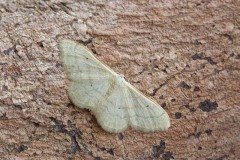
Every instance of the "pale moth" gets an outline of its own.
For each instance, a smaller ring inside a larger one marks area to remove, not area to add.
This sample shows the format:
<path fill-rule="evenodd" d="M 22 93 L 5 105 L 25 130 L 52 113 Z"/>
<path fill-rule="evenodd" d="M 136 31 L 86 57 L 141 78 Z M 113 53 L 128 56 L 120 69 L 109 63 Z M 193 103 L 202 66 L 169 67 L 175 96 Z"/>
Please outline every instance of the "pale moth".
<path fill-rule="evenodd" d="M 129 126 L 137 130 L 146 132 L 163 131 L 167 130 L 170 126 L 170 122 L 169 117 L 165 110 L 159 105 L 145 96 L 124 79 L 124 76 L 118 74 L 97 59 L 89 49 L 82 45 L 70 40 L 62 40 L 60 43 L 61 61 L 69 79 L 71 82 L 68 91 L 69 96 L 74 105 L 78 107 L 90 109 L 95 116 L 98 122 L 104 130 L 113 133 L 118 133 L 123 131 L 129 127 Z"/>

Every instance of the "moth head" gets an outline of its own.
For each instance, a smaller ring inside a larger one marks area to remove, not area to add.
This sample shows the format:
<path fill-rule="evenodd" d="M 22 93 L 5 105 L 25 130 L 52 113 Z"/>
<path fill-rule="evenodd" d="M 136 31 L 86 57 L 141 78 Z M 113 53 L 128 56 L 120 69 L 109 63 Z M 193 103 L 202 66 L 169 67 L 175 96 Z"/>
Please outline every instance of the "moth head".
<path fill-rule="evenodd" d="M 117 74 L 116 79 L 119 83 L 120 84 L 125 81 L 124 75 L 120 74 Z"/>

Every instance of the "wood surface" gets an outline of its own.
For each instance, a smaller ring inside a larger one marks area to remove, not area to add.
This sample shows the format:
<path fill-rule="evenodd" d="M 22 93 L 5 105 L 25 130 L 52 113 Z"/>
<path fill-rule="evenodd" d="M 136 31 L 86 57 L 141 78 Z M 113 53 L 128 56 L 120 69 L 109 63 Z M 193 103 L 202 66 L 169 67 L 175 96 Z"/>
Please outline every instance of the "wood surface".
<path fill-rule="evenodd" d="M 110 1 L 86 0 L 82 1 L 44 0 L 0 0 L 0 159 L 6 160 L 19 159 L 96 159 L 165 159 L 240 159 L 240 28 L 240 1 L 236 0 L 196 0 L 186 1 L 172 0 L 148 1 L 144 0 L 134 1 Z M 80 109 L 74 106 L 69 99 L 67 92 L 68 80 L 60 62 L 58 46 L 59 41 L 66 38 L 80 42 L 90 48 L 98 58 L 118 73 L 125 75 L 127 81 L 159 103 L 169 114 L 171 121 L 171 126 L 167 132 L 143 133 L 130 129 L 118 134 L 110 134 L 101 129 L 96 120 L 89 110 Z"/>

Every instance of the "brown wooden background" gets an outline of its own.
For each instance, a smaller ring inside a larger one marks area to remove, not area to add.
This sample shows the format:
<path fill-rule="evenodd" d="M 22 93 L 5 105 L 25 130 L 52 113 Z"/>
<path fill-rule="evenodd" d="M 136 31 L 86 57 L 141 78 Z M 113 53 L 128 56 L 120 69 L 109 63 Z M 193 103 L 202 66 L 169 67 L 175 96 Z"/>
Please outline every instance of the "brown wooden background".
<path fill-rule="evenodd" d="M 0 159 L 148 159 L 240 159 L 240 36 L 240 0 L 197 0 L 185 1 L 173 0 L 147 1 L 143 0 L 135 1 L 126 1 L 122 0 L 114 1 L 95 0 L 76 1 L 44 0 L 2 0 L 0 4 Z M 153 133 L 143 133 L 130 129 L 120 134 L 113 134 L 107 133 L 101 129 L 89 111 L 76 108 L 71 103 L 66 92 L 68 81 L 59 61 L 59 51 L 57 47 L 60 40 L 65 38 L 75 40 L 83 43 L 93 50 L 97 57 L 119 73 L 124 74 L 129 82 L 162 105 L 171 117 L 171 127 L 167 132 Z"/>

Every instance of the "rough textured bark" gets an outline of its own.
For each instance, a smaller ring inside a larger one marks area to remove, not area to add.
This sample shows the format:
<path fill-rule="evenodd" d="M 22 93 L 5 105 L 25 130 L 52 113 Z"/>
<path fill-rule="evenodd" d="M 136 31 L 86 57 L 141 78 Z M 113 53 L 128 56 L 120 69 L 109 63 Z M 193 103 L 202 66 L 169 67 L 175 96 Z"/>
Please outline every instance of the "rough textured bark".
<path fill-rule="evenodd" d="M 57 0 L 43 1 L 21 0 L 0 1 L 0 159 L 174 159 L 240 159 L 240 98 L 240 4 L 239 0 L 205 1 L 192 0 L 188 1 L 144 1 L 63 1 Z M 83 43 L 93 50 L 96 56 L 116 71 L 124 75 L 129 82 L 162 105 L 171 117 L 171 127 L 167 132 L 151 133 L 143 133 L 130 129 L 120 134 L 113 134 L 107 133 L 101 129 L 89 111 L 76 108 L 71 103 L 66 92 L 68 81 L 59 61 L 58 42 L 64 38 L 75 40 Z"/>

